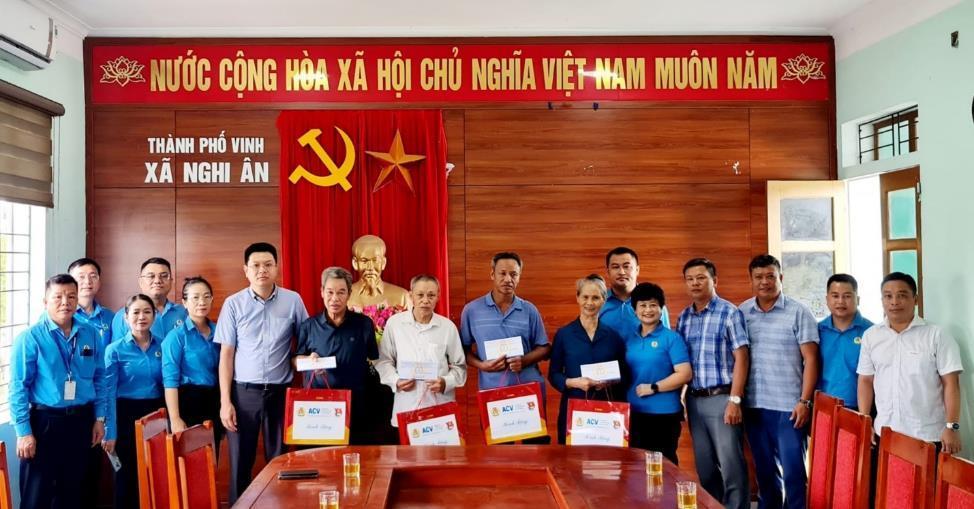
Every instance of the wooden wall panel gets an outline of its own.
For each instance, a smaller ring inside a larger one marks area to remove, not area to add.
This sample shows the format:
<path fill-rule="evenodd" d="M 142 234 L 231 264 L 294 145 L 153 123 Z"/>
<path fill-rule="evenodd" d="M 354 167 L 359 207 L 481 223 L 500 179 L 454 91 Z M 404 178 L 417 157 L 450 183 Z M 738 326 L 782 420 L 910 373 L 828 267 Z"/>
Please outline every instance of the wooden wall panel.
<path fill-rule="evenodd" d="M 472 185 L 583 184 L 720 183 L 745 182 L 749 171 L 747 112 L 745 108 L 708 109 L 704 108 L 658 108 L 654 109 L 546 110 L 489 110 L 467 111 L 465 119 L 466 183 Z M 738 175 L 732 168 L 738 162 Z"/>
<path fill-rule="evenodd" d="M 767 203 L 766 182 L 756 182 L 751 184 L 750 189 L 751 239 L 752 256 L 763 254 L 768 252 L 768 224 Z"/>
<path fill-rule="evenodd" d="M 799 108 L 754 108 L 750 109 L 751 169 L 751 180 L 823 180 L 833 178 L 833 149 L 835 142 L 830 135 L 830 105 L 824 104 L 819 107 Z"/>
<path fill-rule="evenodd" d="M 126 298 L 138 292 L 141 262 L 151 257 L 162 257 L 174 264 L 174 270 L 178 270 L 176 256 L 175 189 L 164 189 L 95 189 L 94 196 L 89 196 L 88 202 L 93 211 L 94 224 L 88 226 L 93 238 L 93 252 L 88 254 L 98 261 L 102 268 L 102 289 L 99 296 L 101 303 L 114 309 L 121 307 Z M 174 291 L 169 298 L 176 297 Z"/>
<path fill-rule="evenodd" d="M 443 112 L 444 128 L 448 147 L 447 160 L 455 166 L 448 179 L 448 186 L 465 185 L 465 114 L 464 110 L 447 110 Z"/>
<path fill-rule="evenodd" d="M 465 272 L 466 262 L 465 239 L 465 188 L 461 186 L 449 186 L 448 223 L 447 230 L 448 248 L 450 305 L 449 307 L 450 317 L 458 322 L 463 305 L 466 301 L 466 276 Z"/>
<path fill-rule="evenodd" d="M 661 285 L 667 293 L 669 309 L 675 314 L 689 302 L 682 279 L 682 266 L 690 257 L 707 256 L 719 266 L 721 292 L 735 303 L 747 297 L 746 268 L 751 252 L 749 237 L 749 187 L 745 184 L 709 184 L 693 186 L 673 185 L 636 185 L 613 189 L 610 207 L 606 206 L 607 189 L 603 186 L 468 186 L 466 199 L 467 293 L 471 298 L 490 289 L 485 268 L 494 251 L 515 250 L 525 259 L 519 294 L 537 304 L 551 333 L 578 315 L 574 297 L 574 280 L 592 272 L 604 273 L 604 254 L 617 245 L 628 245 L 640 254 L 641 280 L 651 280 Z"/>
<path fill-rule="evenodd" d="M 92 116 L 92 125 L 88 127 L 92 130 L 90 153 L 94 170 L 91 174 L 93 178 L 93 186 L 97 188 L 120 187 L 149 187 L 144 182 L 146 177 L 145 162 L 150 161 L 159 162 L 166 154 L 149 155 L 148 137 L 166 137 L 170 134 L 176 135 L 175 128 L 175 113 L 171 110 L 135 108 L 115 111 L 95 111 Z M 159 187 L 171 187 L 164 184 Z"/>
<path fill-rule="evenodd" d="M 280 249 L 280 231 L 279 192 L 277 188 L 220 188 L 216 189 L 196 188 L 183 188 L 176 190 L 175 228 L 176 236 L 177 281 L 174 286 L 176 294 L 181 290 L 183 278 L 202 274 L 213 286 L 215 296 L 214 309 L 210 316 L 215 319 L 223 302 L 227 296 L 243 288 L 248 284 L 243 271 L 243 252 L 248 245 L 254 242 L 264 241 L 272 243 Z"/>
<path fill-rule="evenodd" d="M 230 184 L 198 183 L 183 184 L 182 179 L 177 180 L 176 185 L 195 187 L 239 186 L 252 187 L 260 186 L 269 187 L 277 187 L 279 182 L 280 152 L 280 141 L 276 125 L 280 111 L 250 111 L 245 114 L 232 111 L 178 111 L 175 121 L 177 136 L 201 137 L 216 138 L 223 132 L 227 141 L 227 152 L 213 154 L 201 153 L 176 156 L 182 176 L 183 162 L 220 161 L 227 161 L 231 163 L 231 180 Z M 269 163 L 269 183 L 240 183 L 242 162 L 248 156 L 252 163 L 260 161 Z M 231 140 L 235 137 L 251 137 L 264 139 L 264 150 L 262 154 L 234 153 Z"/>

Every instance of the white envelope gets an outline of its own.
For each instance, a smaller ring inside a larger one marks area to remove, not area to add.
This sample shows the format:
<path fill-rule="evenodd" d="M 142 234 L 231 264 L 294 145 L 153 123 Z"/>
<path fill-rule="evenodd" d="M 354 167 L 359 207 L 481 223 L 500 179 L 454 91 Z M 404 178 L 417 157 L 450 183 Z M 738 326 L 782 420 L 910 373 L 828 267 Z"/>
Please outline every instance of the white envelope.
<path fill-rule="evenodd" d="M 620 367 L 618 361 L 609 361 L 600 363 L 584 364 L 580 366 L 581 372 L 581 376 L 602 382 L 616 381 L 621 380 L 621 376 Z"/>
<path fill-rule="evenodd" d="M 410 361 L 406 361 L 400 360 L 397 364 L 397 371 L 401 380 L 435 380 L 439 377 L 438 372 L 438 362 Z"/>
<path fill-rule="evenodd" d="M 326 369 L 333 369 L 337 367 L 336 356 L 329 356 L 327 357 L 319 357 L 316 359 L 306 358 L 297 360 L 296 365 L 297 371 L 310 371 Z"/>
<path fill-rule="evenodd" d="M 507 357 L 522 356 L 525 354 L 521 336 L 515 336 L 513 337 L 484 341 L 484 348 L 485 360 L 493 360 L 502 357 Z"/>

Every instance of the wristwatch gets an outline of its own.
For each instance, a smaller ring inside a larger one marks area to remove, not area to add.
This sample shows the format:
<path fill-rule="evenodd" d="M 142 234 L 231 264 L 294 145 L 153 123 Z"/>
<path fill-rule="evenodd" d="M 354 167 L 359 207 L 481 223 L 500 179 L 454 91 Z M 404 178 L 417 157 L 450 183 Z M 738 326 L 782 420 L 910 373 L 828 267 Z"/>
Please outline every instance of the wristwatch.
<path fill-rule="evenodd" d="M 743 399 L 739 396 L 731 395 L 728 397 L 728 401 L 736 405 L 741 405 Z"/>
<path fill-rule="evenodd" d="M 96 423 L 97 422 L 105 423 L 106 422 L 106 418 L 104 417 L 97 417 L 96 419 Z"/>
<path fill-rule="evenodd" d="M 812 408 L 813 404 L 812 400 L 801 399 L 800 398 L 799 403 L 805 406 L 806 408 L 810 409 Z"/>
<path fill-rule="evenodd" d="M 659 393 L 659 387 L 657 383 L 652 383 L 651 385 L 650 383 L 650 387 L 653 392 L 653 394 L 655 394 Z"/>
<path fill-rule="evenodd" d="M 948 429 L 956 431 L 960 429 L 960 424 L 956 422 L 948 422 L 945 424 L 945 428 Z"/>

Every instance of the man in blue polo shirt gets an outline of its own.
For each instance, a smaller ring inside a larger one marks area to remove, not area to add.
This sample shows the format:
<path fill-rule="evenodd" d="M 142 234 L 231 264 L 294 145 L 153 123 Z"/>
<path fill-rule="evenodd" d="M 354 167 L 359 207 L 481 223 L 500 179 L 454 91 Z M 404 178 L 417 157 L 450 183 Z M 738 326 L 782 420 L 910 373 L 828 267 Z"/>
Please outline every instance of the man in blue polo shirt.
<path fill-rule="evenodd" d="M 847 408 L 858 409 L 857 395 L 858 381 L 857 369 L 863 333 L 873 324 L 858 312 L 858 283 L 853 276 L 846 274 L 834 274 L 827 280 L 826 302 L 831 314 L 818 324 L 822 365 L 822 373 L 818 388 L 825 393 L 842 399 Z"/>
<path fill-rule="evenodd" d="M 545 392 L 545 381 L 537 365 L 549 356 L 551 348 L 546 333 L 541 315 L 533 304 L 515 295 L 522 269 L 521 259 L 516 253 L 502 252 L 494 255 L 491 265 L 491 276 L 494 286 L 491 292 L 468 303 L 462 311 L 460 333 L 462 343 L 466 352 L 467 364 L 479 369 L 479 389 L 487 389 L 508 386 L 537 381 L 541 384 L 543 401 Z M 525 354 L 521 356 L 501 357 L 491 360 L 486 359 L 484 342 L 520 336 Z M 525 439 L 523 443 L 545 444 L 550 443 L 550 436 Z M 476 344 L 476 352 L 471 348 Z"/>
<path fill-rule="evenodd" d="M 140 293 L 147 295 L 153 300 L 157 311 L 154 322 L 150 330 L 153 335 L 164 339 L 169 332 L 183 325 L 188 316 L 187 312 L 183 305 L 168 300 L 168 295 L 172 288 L 174 277 L 169 261 L 163 258 L 154 257 L 146 260 L 140 268 L 139 283 Z M 123 306 L 116 314 L 112 324 L 112 339 L 122 339 L 129 331 L 129 327 L 125 319 L 125 310 Z"/>
<path fill-rule="evenodd" d="M 783 294 L 780 262 L 773 256 L 766 254 L 754 257 L 749 265 L 753 297 L 741 304 L 740 309 L 745 318 L 750 346 L 750 371 L 745 392 L 745 429 L 754 459 L 759 491 L 759 509 L 804 509 L 806 505 L 806 475 L 804 459 L 806 450 L 806 428 L 811 416 L 811 399 L 818 380 L 819 360 L 817 323 L 807 306 Z"/>
<path fill-rule="evenodd" d="M 631 248 L 620 246 L 609 251 L 606 255 L 605 260 L 609 290 L 606 295 L 606 300 L 600 311 L 599 322 L 615 331 L 621 337 L 625 338 L 640 325 L 630 301 L 631 293 L 636 286 L 639 273 L 638 255 Z M 666 327 L 670 327 L 667 307 L 663 306 L 662 311 L 661 323 Z"/>
<path fill-rule="evenodd" d="M 68 274 L 52 276 L 46 283 L 44 301 L 46 313 L 40 321 L 23 332 L 15 339 L 11 353 L 9 395 L 10 416 L 17 436 L 16 454 L 20 460 L 20 484 L 21 506 L 27 508 L 71 507 L 80 505 L 82 484 L 89 466 L 88 450 L 101 442 L 105 432 L 105 420 L 108 414 L 105 383 L 104 352 L 95 330 L 73 319 L 77 308 L 77 282 Z"/>
<path fill-rule="evenodd" d="M 75 318 L 80 323 L 91 326 L 99 335 L 103 348 L 112 340 L 112 332 L 111 328 L 114 314 L 111 310 L 100 305 L 96 299 L 101 287 L 100 273 L 100 265 L 94 260 L 90 258 L 81 258 L 72 262 L 68 267 L 68 273 L 78 282 L 78 308 L 75 314 Z"/>

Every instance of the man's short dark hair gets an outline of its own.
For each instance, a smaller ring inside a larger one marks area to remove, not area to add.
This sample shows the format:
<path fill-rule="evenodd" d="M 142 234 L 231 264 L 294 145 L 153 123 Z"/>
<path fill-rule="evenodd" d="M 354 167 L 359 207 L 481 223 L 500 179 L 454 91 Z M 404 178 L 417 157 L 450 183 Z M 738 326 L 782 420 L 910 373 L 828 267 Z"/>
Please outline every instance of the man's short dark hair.
<path fill-rule="evenodd" d="M 637 265 L 638 263 L 638 256 L 636 252 L 632 249 L 628 247 L 623 246 L 619 246 L 611 250 L 606 254 L 605 259 L 605 266 L 608 268 L 611 257 L 621 255 L 628 254 L 632 256 Z"/>
<path fill-rule="evenodd" d="M 508 259 L 513 260 L 517 263 L 519 270 L 523 267 L 522 261 L 520 257 L 517 253 L 513 252 L 498 252 L 492 257 L 491 266 L 492 270 L 500 260 Z"/>
<path fill-rule="evenodd" d="M 751 272 L 757 268 L 764 268 L 772 266 L 776 267 L 780 273 L 781 269 L 781 265 L 778 259 L 768 253 L 755 256 L 750 262 L 749 267 L 749 272 Z"/>
<path fill-rule="evenodd" d="M 849 284 L 852 288 L 854 292 L 858 293 L 858 283 L 856 279 L 852 276 L 848 274 L 841 273 L 832 275 L 828 280 L 826 287 L 827 293 L 833 283 L 844 283 Z"/>
<path fill-rule="evenodd" d="M 881 289 L 887 283 L 893 281 L 901 281 L 907 284 L 911 290 L 914 296 L 917 296 L 918 288 L 916 281 L 911 275 L 901 272 L 892 272 L 884 277 L 881 284 Z"/>
<path fill-rule="evenodd" d="M 98 275 L 100 275 L 101 271 L 100 265 L 93 259 L 85 257 L 76 260 L 70 263 L 67 269 L 68 274 L 69 273 L 76 268 L 85 266 L 86 265 L 90 265 L 94 266 Z"/>
<path fill-rule="evenodd" d="M 250 256 L 255 253 L 263 253 L 265 252 L 271 254 L 275 263 L 278 261 L 277 250 L 272 244 L 264 242 L 256 242 L 258 243 L 253 243 L 246 248 L 244 254 L 244 260 L 245 264 L 249 263 Z"/>
<path fill-rule="evenodd" d="M 663 289 L 659 286 L 655 284 L 647 282 L 636 284 L 630 296 L 630 302 L 634 310 L 637 306 L 638 302 L 643 301 L 656 300 L 660 307 L 665 306 L 665 295 Z"/>
<path fill-rule="evenodd" d="M 78 285 L 76 280 L 72 276 L 68 274 L 59 274 L 49 277 L 45 284 L 45 294 L 54 285 L 73 285 L 77 289 Z"/>
<path fill-rule="evenodd" d="M 686 262 L 683 268 L 683 274 L 685 275 L 688 269 L 699 266 L 704 266 L 712 278 L 717 278 L 717 272 L 715 264 L 710 260 L 706 258 L 695 258 Z"/>
<path fill-rule="evenodd" d="M 152 257 L 143 262 L 140 268 L 140 272 L 145 269 L 146 266 L 152 264 L 157 264 L 165 266 L 171 273 L 172 269 L 169 261 L 163 258 L 159 257 Z"/>

